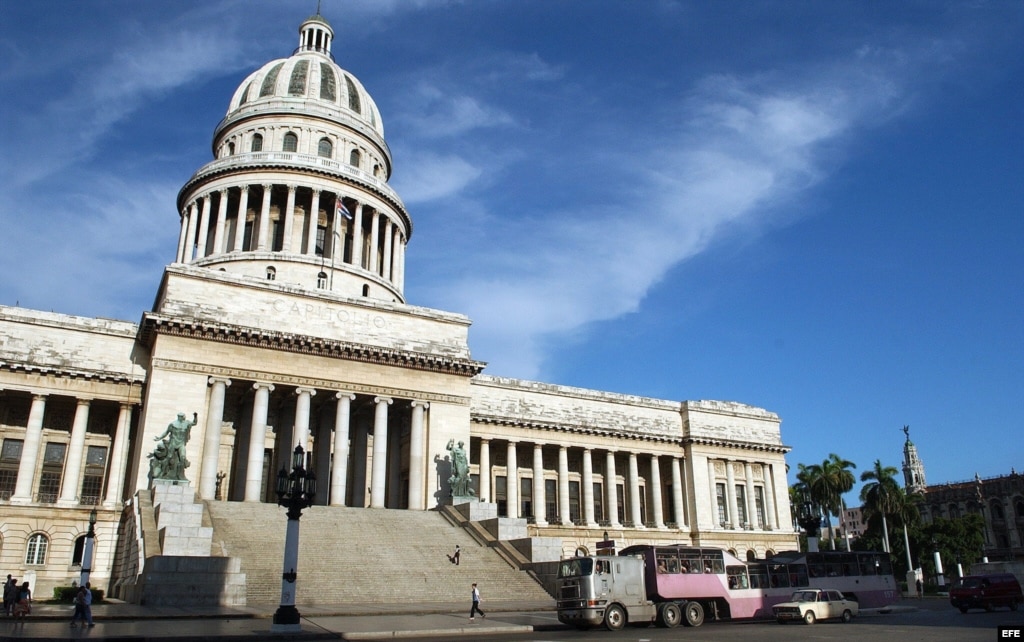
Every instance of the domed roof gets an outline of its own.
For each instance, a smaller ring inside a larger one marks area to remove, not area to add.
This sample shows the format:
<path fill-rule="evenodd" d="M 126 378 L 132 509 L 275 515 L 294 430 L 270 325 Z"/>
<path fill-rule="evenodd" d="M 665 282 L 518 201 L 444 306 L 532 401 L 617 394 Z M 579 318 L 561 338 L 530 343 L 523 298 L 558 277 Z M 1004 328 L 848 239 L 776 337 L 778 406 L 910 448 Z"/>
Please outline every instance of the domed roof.
<path fill-rule="evenodd" d="M 251 74 L 241 83 L 231 99 L 225 120 L 233 120 L 232 116 L 269 111 L 286 110 L 293 113 L 307 110 L 314 115 L 356 120 L 368 126 L 380 136 L 384 136 L 383 125 L 375 102 L 358 80 L 334 61 L 331 52 L 333 31 L 326 19 L 318 14 L 305 20 L 300 28 L 300 45 L 290 57 L 270 61 Z"/>

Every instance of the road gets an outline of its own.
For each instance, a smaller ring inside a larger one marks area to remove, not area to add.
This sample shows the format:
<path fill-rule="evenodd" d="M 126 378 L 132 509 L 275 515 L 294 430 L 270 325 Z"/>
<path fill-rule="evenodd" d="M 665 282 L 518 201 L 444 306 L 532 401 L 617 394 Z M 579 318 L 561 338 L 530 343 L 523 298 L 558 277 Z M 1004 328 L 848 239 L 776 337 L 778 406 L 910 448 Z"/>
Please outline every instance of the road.
<path fill-rule="evenodd" d="M 628 627 L 616 633 L 600 629 L 589 631 L 564 630 L 502 635 L 499 639 L 520 642 L 574 642 L 584 640 L 596 642 L 656 642 L 662 640 L 684 641 L 747 642 L 755 639 L 759 642 L 831 641 L 898 642 L 922 641 L 935 642 L 991 642 L 997 639 L 997 627 L 1002 624 L 1024 627 L 1024 609 L 1013 613 L 1005 608 L 990 613 L 975 610 L 963 615 L 944 600 L 927 598 L 913 611 L 861 617 L 846 625 L 838 622 L 820 622 L 814 625 L 793 624 L 781 625 L 774 622 L 710 622 L 698 628 L 663 629 L 654 627 L 638 628 Z M 502 619 L 514 622 L 514 614 L 503 615 Z M 431 642 L 441 642 L 443 638 L 419 638 Z"/>

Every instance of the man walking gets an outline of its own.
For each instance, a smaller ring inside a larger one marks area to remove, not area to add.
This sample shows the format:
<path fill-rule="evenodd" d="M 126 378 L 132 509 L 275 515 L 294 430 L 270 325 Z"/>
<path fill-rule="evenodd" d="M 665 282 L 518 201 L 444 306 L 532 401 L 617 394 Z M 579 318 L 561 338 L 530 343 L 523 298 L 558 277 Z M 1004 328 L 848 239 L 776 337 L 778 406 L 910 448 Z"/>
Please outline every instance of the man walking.
<path fill-rule="evenodd" d="M 483 619 L 486 617 L 485 613 L 480 609 L 479 605 L 481 601 L 480 594 L 476 583 L 472 583 L 472 604 L 470 614 L 470 622 L 475 621 L 475 614 L 479 613 Z"/>

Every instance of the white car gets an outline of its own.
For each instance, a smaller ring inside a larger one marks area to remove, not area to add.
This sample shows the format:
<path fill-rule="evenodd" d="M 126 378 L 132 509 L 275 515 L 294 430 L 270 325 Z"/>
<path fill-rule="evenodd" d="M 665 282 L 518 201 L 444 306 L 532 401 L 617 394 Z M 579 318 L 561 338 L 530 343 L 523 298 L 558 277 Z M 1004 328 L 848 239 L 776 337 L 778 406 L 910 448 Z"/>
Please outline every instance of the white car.
<path fill-rule="evenodd" d="M 812 624 L 819 620 L 838 618 L 845 623 L 849 623 L 858 613 L 858 602 L 844 598 L 842 593 L 836 590 L 812 589 L 805 589 L 794 592 L 789 602 L 780 603 L 773 606 L 773 612 L 778 623 L 783 624 L 789 621 L 796 621 L 801 620 L 807 624 Z"/>

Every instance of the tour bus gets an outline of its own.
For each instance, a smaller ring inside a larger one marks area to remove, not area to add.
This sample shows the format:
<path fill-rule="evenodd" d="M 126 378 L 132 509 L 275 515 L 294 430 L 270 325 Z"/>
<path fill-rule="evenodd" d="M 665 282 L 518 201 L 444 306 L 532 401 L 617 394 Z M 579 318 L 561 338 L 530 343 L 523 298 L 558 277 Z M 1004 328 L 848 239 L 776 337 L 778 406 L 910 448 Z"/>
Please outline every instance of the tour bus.
<path fill-rule="evenodd" d="M 721 549 L 675 545 L 663 546 L 638 545 L 625 548 L 616 556 L 582 556 L 562 560 L 558 567 L 557 606 L 559 621 L 583 629 L 601 625 L 615 631 L 630 623 L 653 623 L 670 628 L 682 623 L 687 626 L 700 626 L 706 617 L 717 619 L 773 618 L 772 605 L 788 600 L 794 590 L 805 587 L 838 590 L 864 608 L 882 607 L 894 603 L 900 595 L 893 573 L 889 554 L 876 552 L 782 552 L 767 560 L 744 561 Z"/>

